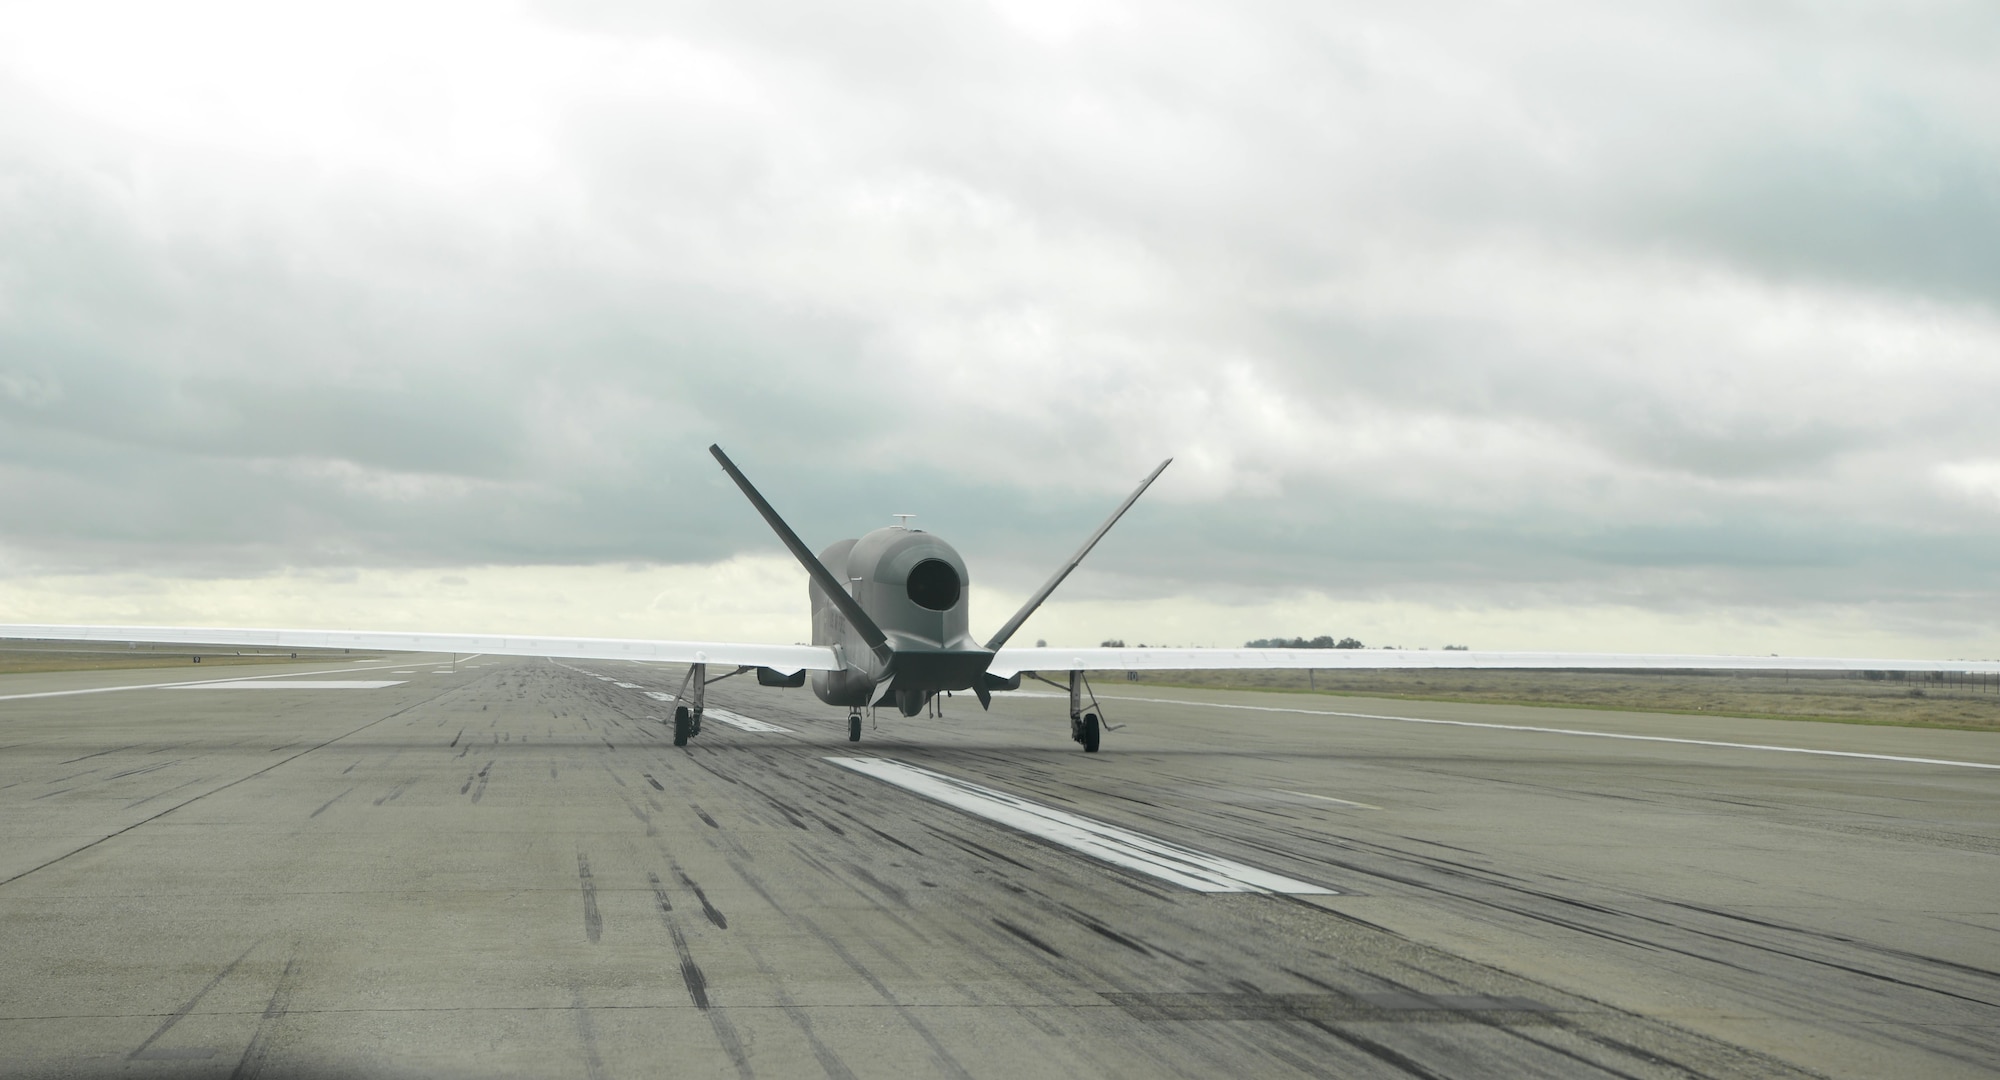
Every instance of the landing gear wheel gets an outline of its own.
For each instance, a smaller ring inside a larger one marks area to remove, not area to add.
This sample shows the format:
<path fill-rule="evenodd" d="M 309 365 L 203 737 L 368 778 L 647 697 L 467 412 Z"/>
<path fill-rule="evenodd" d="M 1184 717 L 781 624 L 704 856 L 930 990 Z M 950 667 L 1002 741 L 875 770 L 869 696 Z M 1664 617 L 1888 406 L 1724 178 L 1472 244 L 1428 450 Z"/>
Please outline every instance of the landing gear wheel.
<path fill-rule="evenodd" d="M 693 726 L 688 708 L 684 706 L 675 708 L 674 719 L 674 746 L 685 746 L 693 733 Z"/>
<path fill-rule="evenodd" d="M 857 711 L 849 715 L 849 732 L 848 737 L 850 742 L 858 742 L 861 738 L 861 716 Z"/>
<path fill-rule="evenodd" d="M 1100 737 L 1100 724 L 1098 716 L 1094 713 L 1087 713 L 1082 720 L 1082 728 L 1080 741 L 1086 753 L 1095 753 L 1099 751 Z"/>

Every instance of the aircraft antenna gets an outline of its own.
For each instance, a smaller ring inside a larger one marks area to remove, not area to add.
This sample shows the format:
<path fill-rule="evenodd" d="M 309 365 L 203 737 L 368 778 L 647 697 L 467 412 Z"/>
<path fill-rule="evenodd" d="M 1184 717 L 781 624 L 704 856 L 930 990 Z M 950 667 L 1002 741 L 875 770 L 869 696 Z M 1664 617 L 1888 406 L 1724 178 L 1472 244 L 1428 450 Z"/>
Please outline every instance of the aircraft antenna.
<path fill-rule="evenodd" d="M 910 513 L 896 513 L 891 515 L 898 520 L 897 528 L 908 531 L 909 527 L 909 521 L 917 515 Z"/>

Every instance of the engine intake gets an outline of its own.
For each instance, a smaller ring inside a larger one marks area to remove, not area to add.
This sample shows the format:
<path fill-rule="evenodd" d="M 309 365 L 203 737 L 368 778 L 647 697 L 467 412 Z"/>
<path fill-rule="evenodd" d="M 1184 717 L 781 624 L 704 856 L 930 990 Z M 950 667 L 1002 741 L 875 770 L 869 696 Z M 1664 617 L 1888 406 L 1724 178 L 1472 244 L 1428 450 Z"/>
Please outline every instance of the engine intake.
<path fill-rule="evenodd" d="M 959 602 L 963 586 L 956 571 L 948 562 L 934 558 L 923 560 L 910 570 L 907 580 L 907 594 L 910 600 L 923 608 L 941 612 L 950 610 Z"/>

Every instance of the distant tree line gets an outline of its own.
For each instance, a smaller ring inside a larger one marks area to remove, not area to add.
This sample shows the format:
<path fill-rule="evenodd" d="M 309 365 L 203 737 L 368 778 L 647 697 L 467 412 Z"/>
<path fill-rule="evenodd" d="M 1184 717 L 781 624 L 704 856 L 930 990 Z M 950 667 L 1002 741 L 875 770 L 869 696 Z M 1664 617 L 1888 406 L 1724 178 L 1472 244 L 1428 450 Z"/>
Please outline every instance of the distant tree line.
<path fill-rule="evenodd" d="M 1361 649 L 1365 647 L 1362 642 L 1352 637 L 1344 637 L 1336 641 L 1331 635 L 1323 635 L 1310 639 L 1301 637 L 1289 638 L 1274 638 L 1258 639 L 1247 642 L 1244 647 L 1249 648 L 1335 649 Z"/>
<path fill-rule="evenodd" d="M 1310 639 L 1301 637 L 1256 639 L 1245 643 L 1245 648 L 1331 649 L 1364 649 L 1364 644 L 1356 638 L 1346 636 L 1336 641 L 1331 635 L 1323 635 Z M 1444 645 L 1444 651 L 1469 651 L 1469 647 L 1464 645 Z M 1393 650 L 1400 647 L 1387 645 L 1380 648 Z"/>

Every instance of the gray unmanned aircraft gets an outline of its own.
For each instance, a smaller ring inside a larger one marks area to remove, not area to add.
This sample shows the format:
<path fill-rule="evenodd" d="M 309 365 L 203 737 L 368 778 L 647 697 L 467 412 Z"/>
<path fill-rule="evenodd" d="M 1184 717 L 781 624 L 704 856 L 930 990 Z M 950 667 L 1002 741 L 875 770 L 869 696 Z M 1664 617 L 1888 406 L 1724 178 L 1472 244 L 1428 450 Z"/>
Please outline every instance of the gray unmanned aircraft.
<path fill-rule="evenodd" d="M 984 708 L 990 707 L 992 691 L 1019 689 L 1020 670 L 993 671 L 997 653 L 1171 462 L 1170 458 L 1158 465 L 1069 558 L 983 646 L 969 632 L 967 567 L 958 552 L 940 537 L 904 526 L 883 527 L 856 539 L 839 540 L 815 556 L 720 448 L 713 445 L 708 449 L 809 574 L 813 646 L 828 647 L 840 666 L 814 670 L 811 680 L 815 694 L 828 705 L 848 706 L 849 741 L 861 739 L 861 707 L 894 703 L 904 716 L 914 716 L 942 692 L 971 689 Z M 1100 746 L 1100 710 L 1082 707 L 1087 685 L 1079 669 L 1070 680 L 1072 735 L 1090 753 Z M 698 713 L 689 732 L 686 708 L 676 708 L 675 739 L 678 746 L 699 729 Z M 768 685 L 800 685 L 805 671 L 786 677 L 759 671 L 760 681 Z"/>
<path fill-rule="evenodd" d="M 970 634 L 967 567 L 957 551 L 938 536 L 902 525 L 882 528 L 813 553 L 717 445 L 708 449 L 810 576 L 811 645 L 338 630 L 138 626 L 0 625 L 0 639 L 83 641 L 463 653 L 684 663 L 689 667 L 675 699 L 674 743 L 682 747 L 700 732 L 708 684 L 752 671 L 762 685 L 796 687 L 811 679 L 814 692 L 824 703 L 848 708 L 848 739 L 860 741 L 863 709 L 893 704 L 904 716 L 915 716 L 942 693 L 968 689 L 988 708 L 993 693 L 1019 689 L 1024 675 L 1067 691 L 1072 738 L 1087 752 L 1097 752 L 1104 724 L 1086 673 L 1105 670 L 1330 669 L 1444 668 L 1578 670 L 1884 670 L 2000 673 L 1997 662 L 1709 655 L 1385 650 L 1008 647 L 1008 641 L 1172 462 L 1158 465 L 1036 592 L 983 644 Z M 1044 671 L 1067 673 L 1062 683 L 1042 677 Z M 710 676 L 712 666 L 732 669 Z"/>

